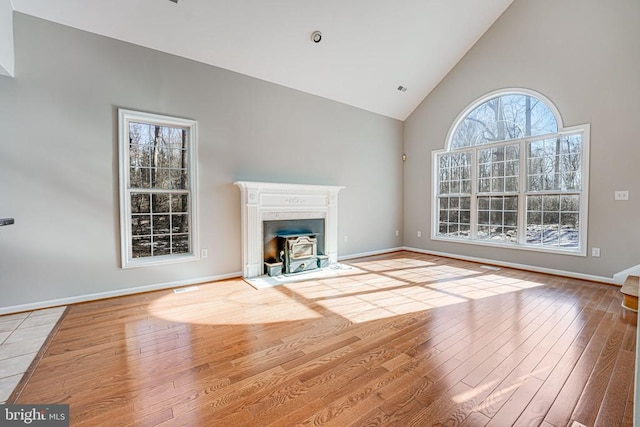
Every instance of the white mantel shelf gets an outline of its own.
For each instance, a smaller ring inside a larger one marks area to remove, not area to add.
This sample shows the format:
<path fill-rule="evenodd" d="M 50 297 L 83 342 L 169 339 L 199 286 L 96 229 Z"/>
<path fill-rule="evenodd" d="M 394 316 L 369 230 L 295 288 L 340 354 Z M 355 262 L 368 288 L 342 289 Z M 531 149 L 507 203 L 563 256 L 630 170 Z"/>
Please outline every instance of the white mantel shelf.
<path fill-rule="evenodd" d="M 309 219 L 322 218 L 325 222 L 325 253 L 329 258 L 330 264 L 337 263 L 338 229 L 338 192 L 345 187 L 335 186 L 259 182 L 238 181 L 234 183 L 241 189 L 241 221 L 243 261 L 243 277 L 248 278 L 254 278 L 264 274 L 264 248 L 263 221 L 297 219 Z"/>

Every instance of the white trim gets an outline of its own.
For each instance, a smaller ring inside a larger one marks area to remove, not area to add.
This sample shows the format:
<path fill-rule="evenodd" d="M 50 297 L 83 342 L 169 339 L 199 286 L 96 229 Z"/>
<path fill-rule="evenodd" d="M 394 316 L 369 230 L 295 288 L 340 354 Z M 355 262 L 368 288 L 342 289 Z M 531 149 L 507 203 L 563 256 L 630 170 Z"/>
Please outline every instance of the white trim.
<path fill-rule="evenodd" d="M 614 285 L 622 285 L 613 278 L 604 277 L 548 268 L 529 265 L 502 261 L 498 260 L 473 257 L 449 253 L 421 249 L 410 247 L 403 247 L 402 250 L 456 259 L 484 264 L 489 264 L 528 271 L 578 279 L 599 282 Z"/>
<path fill-rule="evenodd" d="M 185 262 L 199 260 L 200 256 L 198 233 L 199 228 L 198 211 L 198 197 L 197 149 L 198 131 L 197 121 L 188 119 L 124 109 L 118 109 L 119 192 L 121 269 Z M 128 138 L 128 125 L 130 121 L 136 121 L 163 126 L 171 126 L 188 129 L 189 159 L 189 237 L 191 244 L 191 252 L 186 254 L 171 255 L 140 258 L 131 258 L 131 225 L 129 214 L 131 210 L 128 185 L 130 172 L 128 150 L 129 145 Z"/>
<path fill-rule="evenodd" d="M 155 291 L 198 284 L 202 284 L 212 282 L 234 278 L 241 278 L 242 272 L 234 272 L 232 273 L 198 278 L 182 281 L 175 281 L 163 283 L 123 289 L 111 291 L 95 293 L 42 301 L 20 305 L 4 307 L 0 307 L 0 315 L 10 314 L 15 313 L 59 306 L 88 302 L 105 299 Z"/>
<path fill-rule="evenodd" d="M 353 254 L 345 255 L 338 257 L 339 262 L 340 261 L 353 259 L 379 255 L 405 250 L 404 247 L 394 247 L 396 248 L 391 248 L 379 250 Z"/>

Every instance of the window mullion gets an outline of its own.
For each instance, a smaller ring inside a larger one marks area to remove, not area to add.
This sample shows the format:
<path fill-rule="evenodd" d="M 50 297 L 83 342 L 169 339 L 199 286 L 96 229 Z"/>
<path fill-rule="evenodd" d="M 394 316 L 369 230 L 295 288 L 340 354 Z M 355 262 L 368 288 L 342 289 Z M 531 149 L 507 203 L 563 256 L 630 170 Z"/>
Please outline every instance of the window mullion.
<path fill-rule="evenodd" d="M 472 166 L 471 171 L 471 186 L 470 209 L 470 240 L 477 240 L 477 195 L 478 187 L 477 183 L 478 171 L 478 164 L 477 147 L 473 147 L 471 154 L 472 158 L 471 161 Z"/>
<path fill-rule="evenodd" d="M 518 203 L 518 223 L 517 244 L 522 245 L 526 244 L 526 195 L 528 178 L 527 173 L 528 158 L 527 151 L 527 140 L 521 140 L 519 146 L 519 183 L 518 190 L 519 188 Z"/>

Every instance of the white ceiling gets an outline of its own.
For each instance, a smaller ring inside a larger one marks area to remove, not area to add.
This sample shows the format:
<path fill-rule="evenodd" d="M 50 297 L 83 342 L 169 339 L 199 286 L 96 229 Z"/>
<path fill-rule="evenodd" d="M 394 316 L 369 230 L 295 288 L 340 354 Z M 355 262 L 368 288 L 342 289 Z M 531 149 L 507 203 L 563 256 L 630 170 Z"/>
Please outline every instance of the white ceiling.
<path fill-rule="evenodd" d="M 12 0 L 14 10 L 58 23 L 191 59 L 334 100 L 403 121 L 454 66 L 514 0 L 203 0 L 179 0 L 177 4 L 166 0 Z M 324 37 L 319 44 L 312 43 L 310 36 L 315 29 L 321 31 Z M 407 92 L 397 91 L 399 85 L 407 87 Z"/>

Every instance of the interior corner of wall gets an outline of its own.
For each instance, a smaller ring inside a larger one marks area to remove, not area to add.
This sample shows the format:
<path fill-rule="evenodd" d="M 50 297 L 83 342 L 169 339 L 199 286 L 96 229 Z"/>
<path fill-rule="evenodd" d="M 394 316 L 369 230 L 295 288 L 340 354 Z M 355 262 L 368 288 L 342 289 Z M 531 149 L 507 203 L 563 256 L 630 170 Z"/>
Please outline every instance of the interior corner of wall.
<path fill-rule="evenodd" d="M 11 1 L 8 1 L 0 3 L 0 29 L 2 29 L 0 36 L 0 75 L 11 77 L 15 77 L 15 61 L 13 27 L 13 6 Z"/>

